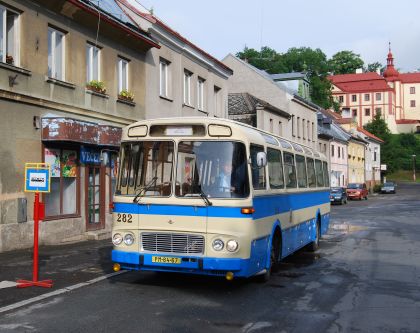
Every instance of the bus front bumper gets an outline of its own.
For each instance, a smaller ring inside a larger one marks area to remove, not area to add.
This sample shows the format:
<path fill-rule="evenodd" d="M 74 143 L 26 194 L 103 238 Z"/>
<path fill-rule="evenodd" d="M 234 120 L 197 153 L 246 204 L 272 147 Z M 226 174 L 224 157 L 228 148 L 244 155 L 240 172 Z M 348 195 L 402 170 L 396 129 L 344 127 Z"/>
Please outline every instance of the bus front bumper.
<path fill-rule="evenodd" d="M 250 259 L 230 258 L 221 258 L 173 256 L 150 254 L 112 250 L 112 262 L 120 264 L 121 269 L 134 270 L 160 271 L 186 273 L 195 274 L 221 276 L 225 276 L 227 272 L 233 272 L 235 277 L 248 277 L 254 274 L 250 269 Z M 162 262 L 155 262 L 157 257 Z"/>

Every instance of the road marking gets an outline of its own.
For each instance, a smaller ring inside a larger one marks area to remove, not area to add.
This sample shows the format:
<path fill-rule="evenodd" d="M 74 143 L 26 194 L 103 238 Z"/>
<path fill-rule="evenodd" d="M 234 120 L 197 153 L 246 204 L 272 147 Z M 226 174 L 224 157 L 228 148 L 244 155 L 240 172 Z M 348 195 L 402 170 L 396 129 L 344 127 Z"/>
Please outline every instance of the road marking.
<path fill-rule="evenodd" d="M 1 281 L 0 284 L 0 289 L 6 288 L 15 287 L 17 283 L 12 281 Z"/>
<path fill-rule="evenodd" d="M 55 296 L 69 292 L 98 282 L 109 278 L 115 276 L 128 272 L 129 271 L 122 270 L 121 271 L 108 274 L 97 278 L 71 286 L 67 287 L 54 291 L 35 297 L 25 300 L 0 308 L 0 313 L 12 310 L 39 301 Z M 8 282 L 10 281 L 5 281 Z"/>

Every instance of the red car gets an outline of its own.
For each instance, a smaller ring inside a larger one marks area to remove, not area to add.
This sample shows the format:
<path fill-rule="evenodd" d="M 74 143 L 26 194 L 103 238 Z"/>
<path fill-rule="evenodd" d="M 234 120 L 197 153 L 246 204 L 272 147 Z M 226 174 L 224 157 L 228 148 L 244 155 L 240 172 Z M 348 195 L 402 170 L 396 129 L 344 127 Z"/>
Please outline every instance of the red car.
<path fill-rule="evenodd" d="M 348 199 L 357 199 L 361 200 L 364 198 L 366 201 L 368 198 L 368 192 L 367 187 L 365 183 L 349 183 L 346 190 Z"/>

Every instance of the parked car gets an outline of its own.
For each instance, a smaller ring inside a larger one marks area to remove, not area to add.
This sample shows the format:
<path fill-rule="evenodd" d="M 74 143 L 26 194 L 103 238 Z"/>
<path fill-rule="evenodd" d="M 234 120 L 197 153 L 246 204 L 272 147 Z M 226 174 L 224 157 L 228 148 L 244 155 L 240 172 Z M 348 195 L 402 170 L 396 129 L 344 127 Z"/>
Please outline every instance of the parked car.
<path fill-rule="evenodd" d="M 347 204 L 347 196 L 346 189 L 341 187 L 332 187 L 330 193 L 330 202 L 333 203 Z"/>
<path fill-rule="evenodd" d="M 356 199 L 361 200 L 364 198 L 366 201 L 368 198 L 368 192 L 367 187 L 365 183 L 349 183 L 346 190 L 348 199 Z"/>
<path fill-rule="evenodd" d="M 395 190 L 396 184 L 393 182 L 386 182 L 382 185 L 381 189 L 381 193 L 396 193 L 396 188 Z"/>

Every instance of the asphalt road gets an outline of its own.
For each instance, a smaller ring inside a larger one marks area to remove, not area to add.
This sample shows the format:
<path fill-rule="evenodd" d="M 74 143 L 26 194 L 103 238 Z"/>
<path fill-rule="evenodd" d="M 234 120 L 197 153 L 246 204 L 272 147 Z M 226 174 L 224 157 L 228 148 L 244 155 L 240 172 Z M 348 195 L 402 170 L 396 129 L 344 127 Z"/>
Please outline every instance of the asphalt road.
<path fill-rule="evenodd" d="M 269 283 L 260 284 L 253 280 L 239 280 L 228 282 L 221 279 L 173 274 L 161 274 L 137 272 L 126 273 L 101 281 L 9 311 L 0 313 L 0 332 L 275 332 L 420 332 L 420 185 L 399 185 L 396 195 L 382 195 L 370 197 L 368 201 L 357 201 L 341 206 L 332 206 L 330 233 L 321 241 L 321 249 L 314 254 L 301 251 L 285 260 L 279 272 L 272 277 Z"/>

